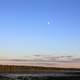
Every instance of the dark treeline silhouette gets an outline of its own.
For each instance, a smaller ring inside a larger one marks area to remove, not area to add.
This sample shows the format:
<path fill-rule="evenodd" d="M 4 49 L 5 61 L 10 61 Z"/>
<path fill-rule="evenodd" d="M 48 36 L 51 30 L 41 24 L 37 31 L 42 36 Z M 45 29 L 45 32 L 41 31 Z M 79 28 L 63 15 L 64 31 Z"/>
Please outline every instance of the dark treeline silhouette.
<path fill-rule="evenodd" d="M 79 73 L 80 69 L 78 68 L 79 69 L 75 68 L 61 68 L 53 67 L 49 67 L 35 66 L 24 66 L 10 65 L 0 65 L 0 73 L 22 73 L 35 72 L 62 72 L 60 71 L 65 72 L 63 71 L 69 72 L 67 71 L 73 72 L 78 71 Z"/>

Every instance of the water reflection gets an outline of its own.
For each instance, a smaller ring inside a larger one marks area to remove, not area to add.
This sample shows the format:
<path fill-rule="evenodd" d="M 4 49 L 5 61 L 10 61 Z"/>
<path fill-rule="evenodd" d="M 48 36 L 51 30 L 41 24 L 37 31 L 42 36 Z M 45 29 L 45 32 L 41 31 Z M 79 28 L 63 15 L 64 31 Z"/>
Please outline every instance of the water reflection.
<path fill-rule="evenodd" d="M 0 76 L 0 80 L 80 80 L 80 73 L 63 73 L 63 75 L 59 74 L 58 75 L 50 74 L 12 74 L 2 75 Z"/>

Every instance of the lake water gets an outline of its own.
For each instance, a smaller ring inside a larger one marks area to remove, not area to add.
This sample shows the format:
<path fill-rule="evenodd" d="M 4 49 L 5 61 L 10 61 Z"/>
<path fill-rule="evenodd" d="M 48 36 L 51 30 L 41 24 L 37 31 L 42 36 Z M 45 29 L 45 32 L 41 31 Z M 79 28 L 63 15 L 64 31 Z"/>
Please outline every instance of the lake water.
<path fill-rule="evenodd" d="M 56 73 L 49 73 L 43 74 L 45 73 L 41 73 L 39 74 L 2 74 L 0 75 L 4 77 L 1 78 L 0 76 L 0 80 L 80 80 L 80 74 L 69 74 L 61 73 L 62 74 L 58 73 L 54 74 Z M 6 79 L 3 79 L 4 78 Z"/>

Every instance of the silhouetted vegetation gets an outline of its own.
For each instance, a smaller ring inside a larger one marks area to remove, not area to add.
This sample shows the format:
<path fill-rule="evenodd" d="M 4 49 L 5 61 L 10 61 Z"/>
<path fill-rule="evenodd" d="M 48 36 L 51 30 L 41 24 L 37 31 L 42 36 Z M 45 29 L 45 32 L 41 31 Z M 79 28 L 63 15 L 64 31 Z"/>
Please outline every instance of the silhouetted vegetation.
<path fill-rule="evenodd" d="M 41 73 L 39 72 L 54 72 L 59 71 L 57 72 L 66 71 L 80 71 L 80 69 L 72 68 L 61 68 L 51 67 L 47 67 L 33 66 L 23 66 L 9 65 L 0 65 L 0 73 L 27 73 L 31 72 L 30 73 L 37 72 Z"/>
<path fill-rule="evenodd" d="M 20 76 L 18 76 L 17 79 L 13 79 L 8 77 L 2 76 L 0 76 L 0 80 L 75 80 L 80 80 L 80 75 L 79 77 L 80 73 L 80 71 L 79 73 L 80 69 L 72 68 L 60 68 L 52 67 L 48 67 L 34 66 L 23 66 L 9 65 L 0 65 L 0 74 L 5 73 L 10 73 L 8 74 L 13 73 L 19 73 L 17 74 L 23 73 L 21 74 L 27 73 L 25 74 L 30 73 L 41 73 L 39 72 L 44 73 L 48 72 L 46 73 L 51 72 L 49 73 L 53 72 L 52 73 L 56 72 L 60 73 L 58 72 L 62 72 L 66 71 L 66 74 L 71 75 L 73 76 L 67 77 L 69 76 L 65 77 L 60 77 L 52 76 L 53 77 L 49 76 L 38 77 L 40 76 L 36 77 L 32 77 L 31 75 L 30 79 L 28 78 L 30 77 L 24 76 L 26 77 Z M 79 75 L 75 77 L 74 75 L 76 75 L 74 74 Z M 71 72 L 68 72 L 69 71 Z"/>

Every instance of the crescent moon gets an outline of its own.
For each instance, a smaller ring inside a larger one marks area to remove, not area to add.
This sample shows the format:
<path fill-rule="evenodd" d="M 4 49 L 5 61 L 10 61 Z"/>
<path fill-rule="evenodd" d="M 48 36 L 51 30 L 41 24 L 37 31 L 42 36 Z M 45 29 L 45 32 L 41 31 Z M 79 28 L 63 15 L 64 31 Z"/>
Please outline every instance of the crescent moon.
<path fill-rule="evenodd" d="M 47 23 L 50 24 L 50 22 Z"/>

